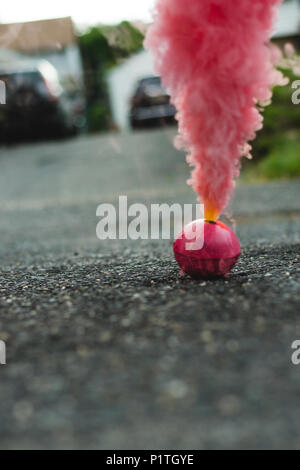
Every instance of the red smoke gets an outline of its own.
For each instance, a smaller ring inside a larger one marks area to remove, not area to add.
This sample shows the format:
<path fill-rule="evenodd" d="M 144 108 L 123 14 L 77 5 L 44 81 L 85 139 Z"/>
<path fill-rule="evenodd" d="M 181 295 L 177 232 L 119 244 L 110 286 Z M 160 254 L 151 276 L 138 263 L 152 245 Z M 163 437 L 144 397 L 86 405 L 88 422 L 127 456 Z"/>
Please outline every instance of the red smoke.
<path fill-rule="evenodd" d="M 163 82 L 178 110 L 179 132 L 177 143 L 189 152 L 188 161 L 194 168 L 191 180 L 193 187 L 205 204 L 210 217 L 215 218 L 227 205 L 232 195 L 234 187 L 234 179 L 240 174 L 240 157 L 249 155 L 251 148 L 248 144 L 262 127 L 262 118 L 259 107 L 269 103 L 272 95 L 272 87 L 276 84 L 285 84 L 282 75 L 274 68 L 280 54 L 275 47 L 271 46 L 269 38 L 272 32 L 281 0 L 157 0 L 154 16 L 154 25 L 151 26 L 146 39 L 146 45 L 153 53 L 157 72 L 162 76 Z"/>

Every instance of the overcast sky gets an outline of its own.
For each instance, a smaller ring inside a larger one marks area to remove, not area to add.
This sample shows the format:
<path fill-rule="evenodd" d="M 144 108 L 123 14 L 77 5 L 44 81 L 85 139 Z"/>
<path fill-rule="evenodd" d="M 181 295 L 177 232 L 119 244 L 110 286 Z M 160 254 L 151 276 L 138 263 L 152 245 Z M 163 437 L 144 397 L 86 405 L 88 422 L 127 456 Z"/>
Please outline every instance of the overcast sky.
<path fill-rule="evenodd" d="M 7 2 L 3 2 L 0 11 L 0 22 L 18 22 L 66 16 L 72 16 L 75 22 L 80 25 L 102 23 L 116 23 L 125 19 L 151 21 L 150 11 L 156 0 L 59 0 L 52 0 L 48 1 L 34 0 L 8 0 Z"/>

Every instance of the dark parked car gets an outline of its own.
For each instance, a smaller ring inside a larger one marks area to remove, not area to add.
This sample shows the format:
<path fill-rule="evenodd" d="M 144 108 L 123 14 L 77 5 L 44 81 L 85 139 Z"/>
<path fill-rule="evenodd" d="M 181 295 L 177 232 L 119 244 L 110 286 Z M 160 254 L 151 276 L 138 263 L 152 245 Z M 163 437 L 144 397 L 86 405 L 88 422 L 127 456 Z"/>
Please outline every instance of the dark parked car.
<path fill-rule="evenodd" d="M 48 61 L 32 62 L 22 62 L 0 68 L 0 80 L 5 83 L 6 99 L 6 104 L 0 106 L 0 137 L 1 141 L 10 140 L 15 140 L 26 137 L 53 136 L 64 136 L 76 133 L 84 123 L 84 100 L 79 97 L 69 96 L 61 86 L 56 69 Z"/>
<path fill-rule="evenodd" d="M 173 122 L 175 117 L 176 111 L 175 107 L 170 102 L 170 98 L 162 86 L 160 77 L 148 77 L 139 81 L 137 88 L 132 99 L 130 118 L 132 128 L 142 127 L 150 123 L 158 123 Z"/>

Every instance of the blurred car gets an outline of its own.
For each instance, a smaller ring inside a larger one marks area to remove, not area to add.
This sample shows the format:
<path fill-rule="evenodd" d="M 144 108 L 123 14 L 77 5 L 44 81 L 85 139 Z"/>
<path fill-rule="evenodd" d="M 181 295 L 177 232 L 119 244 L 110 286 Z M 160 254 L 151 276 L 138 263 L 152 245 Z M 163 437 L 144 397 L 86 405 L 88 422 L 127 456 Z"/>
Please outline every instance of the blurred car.
<path fill-rule="evenodd" d="M 6 104 L 0 106 L 0 140 L 10 139 L 17 140 L 21 137 L 57 136 L 64 136 L 74 134 L 83 126 L 84 118 L 84 100 L 74 96 L 69 96 L 60 83 L 57 71 L 49 62 L 44 60 L 39 62 L 21 61 L 8 66 L 0 66 L 0 80 L 5 83 L 6 95 Z"/>
<path fill-rule="evenodd" d="M 170 97 L 162 86 L 160 77 L 153 76 L 145 78 L 139 81 L 132 99 L 130 116 L 130 120 L 132 128 L 142 127 L 150 123 L 162 123 L 175 121 L 174 120 L 176 113 L 176 109 L 170 102 Z"/>

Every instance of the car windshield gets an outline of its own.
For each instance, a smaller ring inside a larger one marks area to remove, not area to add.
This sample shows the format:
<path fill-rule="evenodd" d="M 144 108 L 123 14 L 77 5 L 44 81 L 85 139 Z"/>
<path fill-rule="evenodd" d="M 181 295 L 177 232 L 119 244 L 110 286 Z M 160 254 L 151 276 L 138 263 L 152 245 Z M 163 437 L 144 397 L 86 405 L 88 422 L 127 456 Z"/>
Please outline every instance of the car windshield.
<path fill-rule="evenodd" d="M 141 81 L 141 85 L 154 85 L 161 86 L 161 78 L 159 77 L 148 77 L 150 78 L 146 78 L 142 80 Z"/>
<path fill-rule="evenodd" d="M 41 80 L 41 76 L 39 72 L 37 71 L 27 71 L 25 72 L 2 73 L 0 73 L 0 80 L 1 80 L 5 83 L 8 88 L 14 88 L 22 86 L 28 86 L 37 85 Z"/>
<path fill-rule="evenodd" d="M 166 92 L 161 83 L 161 81 L 160 77 L 150 77 L 152 78 L 148 78 L 141 80 L 139 88 L 140 89 L 142 93 L 144 93 L 150 97 L 155 97 L 163 95 L 166 95 Z"/>

